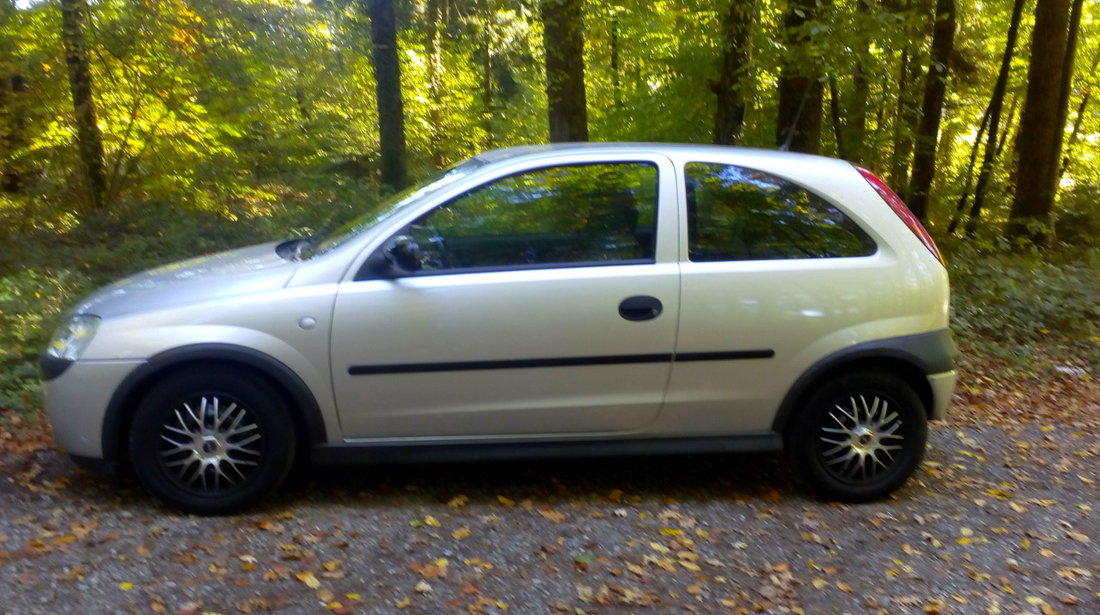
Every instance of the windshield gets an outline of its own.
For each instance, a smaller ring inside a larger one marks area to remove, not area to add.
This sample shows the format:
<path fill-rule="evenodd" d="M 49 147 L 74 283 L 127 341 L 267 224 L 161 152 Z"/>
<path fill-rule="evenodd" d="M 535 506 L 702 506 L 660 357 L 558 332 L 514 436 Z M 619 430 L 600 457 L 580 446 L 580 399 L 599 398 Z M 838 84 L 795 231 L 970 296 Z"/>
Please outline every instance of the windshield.
<path fill-rule="evenodd" d="M 396 194 L 381 204 L 380 209 L 373 209 L 351 220 L 332 232 L 319 239 L 303 256 L 309 258 L 329 251 L 339 246 L 368 229 L 389 218 L 408 204 L 423 197 L 427 196 L 464 177 L 483 165 L 482 160 L 470 159 L 443 171 L 431 179 Z"/>

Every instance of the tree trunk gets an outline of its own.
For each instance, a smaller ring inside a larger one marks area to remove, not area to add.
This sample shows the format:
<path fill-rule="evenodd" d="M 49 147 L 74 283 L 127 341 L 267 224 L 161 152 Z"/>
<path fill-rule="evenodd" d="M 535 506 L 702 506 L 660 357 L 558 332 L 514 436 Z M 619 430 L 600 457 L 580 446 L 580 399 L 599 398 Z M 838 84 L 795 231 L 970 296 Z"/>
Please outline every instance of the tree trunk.
<path fill-rule="evenodd" d="M 427 86 L 429 105 L 429 151 L 432 161 L 436 168 L 442 168 L 447 160 L 443 150 L 445 140 L 444 121 L 443 80 L 443 31 L 446 26 L 449 0 L 429 0 L 427 6 L 428 27 L 426 45 L 428 51 Z"/>
<path fill-rule="evenodd" d="M 823 92 L 820 62 L 815 59 L 788 57 L 781 68 L 778 87 L 779 95 L 776 127 L 778 147 L 783 150 L 819 154 L 822 118 Z M 802 31 L 806 23 L 818 16 L 816 0 L 790 0 L 784 19 L 784 38 L 788 51 L 803 52 L 808 45 L 809 39 Z"/>
<path fill-rule="evenodd" d="M 1005 47 L 1000 68 L 989 106 L 989 128 L 983 158 L 974 192 L 974 199 L 966 226 L 966 236 L 971 237 L 975 236 L 984 205 L 986 190 L 995 160 L 1003 105 L 1022 14 L 1024 0 L 1015 0 Z"/>
<path fill-rule="evenodd" d="M 745 95 L 746 78 L 751 60 L 751 34 L 757 12 L 756 7 L 756 0 L 732 0 L 723 25 L 725 46 L 722 56 L 722 66 L 719 79 L 712 83 L 712 91 L 716 94 L 717 100 L 715 115 L 714 144 L 731 145 L 738 143 L 742 136 L 744 117 L 746 108 Z"/>
<path fill-rule="evenodd" d="M 929 67 L 926 78 L 921 110 L 921 119 L 916 138 L 912 174 L 908 191 L 908 205 L 913 214 L 921 220 L 927 220 L 930 191 L 935 172 L 937 143 L 946 91 L 946 84 L 948 76 L 948 62 L 953 49 L 956 22 L 954 0 L 937 0 Z"/>
<path fill-rule="evenodd" d="M 1068 117 L 1069 98 L 1071 94 L 1078 34 L 1080 25 L 1083 0 L 1074 0 L 1071 9 L 1061 86 L 1058 105 L 1058 129 L 1052 149 L 1052 157 L 1055 167 L 1051 177 L 1050 191 L 1053 196 L 1057 194 L 1063 166 L 1062 159 L 1062 145 L 1064 137 L 1064 130 Z"/>
<path fill-rule="evenodd" d="M 868 107 L 870 100 L 870 88 L 864 65 L 870 61 L 870 52 L 869 45 L 861 45 L 857 51 L 858 55 L 852 74 L 852 94 L 847 109 L 846 121 L 842 124 L 841 139 L 844 144 L 843 150 L 838 149 L 841 158 L 859 163 L 864 163 L 866 144 Z M 861 32 L 871 15 L 871 0 L 859 0 L 856 4 L 856 10 L 860 20 Z"/>
<path fill-rule="evenodd" d="M 898 98 L 893 133 L 893 144 L 890 161 L 890 183 L 902 192 L 898 193 L 903 200 L 907 200 L 907 190 L 909 182 L 910 159 L 912 154 L 914 129 L 919 119 L 919 109 L 913 102 L 913 90 L 918 79 L 920 70 L 918 63 L 912 60 L 907 51 L 902 51 L 899 63 L 898 86 Z"/>
<path fill-rule="evenodd" d="M 1066 144 L 1058 177 L 1060 179 L 1068 169 L 1072 161 L 1072 155 L 1073 149 L 1077 142 L 1080 134 L 1083 120 L 1091 98 L 1092 92 L 1092 88 L 1086 88 L 1076 110 L 1075 118 L 1071 132 Z M 1088 75 L 1095 75 L 1100 65 L 1100 48 L 1099 47 L 1094 55 Z"/>
<path fill-rule="evenodd" d="M 544 32 L 546 87 L 548 102 L 549 138 L 550 142 L 588 141 L 588 133 L 584 69 L 583 0 L 543 0 L 541 10 Z"/>
<path fill-rule="evenodd" d="M 396 36 L 396 20 L 393 0 L 366 0 L 371 23 L 372 57 L 375 74 L 381 157 L 381 183 L 393 190 L 403 189 L 407 184 L 407 159 L 404 129 L 403 106 L 400 78 L 400 67 Z"/>
<path fill-rule="evenodd" d="M 18 161 L 17 157 L 20 150 L 27 145 L 26 124 L 26 98 L 29 87 L 24 77 L 20 75 L 0 76 L 0 192 L 15 194 L 23 191 L 24 171 Z"/>
<path fill-rule="evenodd" d="M 988 126 L 990 113 L 990 107 L 987 105 L 980 121 L 979 128 L 976 134 L 974 143 L 971 149 L 966 169 L 963 175 L 964 185 L 958 198 L 954 212 L 947 228 L 947 235 L 954 234 L 966 210 L 972 186 L 973 174 L 981 144 Z"/>
<path fill-rule="evenodd" d="M 842 120 L 843 114 L 837 83 L 835 76 L 829 75 L 828 82 L 830 97 L 830 114 L 838 158 L 850 160 L 845 135 L 846 130 Z"/>
<path fill-rule="evenodd" d="M 106 184 L 104 166 L 104 151 L 101 132 L 98 126 L 93 95 L 93 84 L 91 78 L 83 26 L 87 10 L 86 0 L 61 0 L 62 18 L 62 34 L 76 123 L 78 151 L 82 167 L 90 210 L 94 212 L 102 211 L 105 207 Z"/>
<path fill-rule="evenodd" d="M 1027 239 L 1038 245 L 1044 245 L 1049 238 L 1057 172 L 1064 123 L 1058 121 L 1065 116 L 1060 108 L 1067 57 L 1072 57 L 1067 48 L 1071 9 L 1069 0 L 1043 0 L 1036 3 L 1035 18 L 1031 42 L 1032 51 L 1028 72 L 1028 85 L 1016 147 L 1016 175 L 1017 187 L 1010 214 L 1004 233 L 1007 240 Z"/>
<path fill-rule="evenodd" d="M 614 108 L 622 107 L 621 82 L 620 76 L 621 68 L 619 35 L 619 27 L 618 12 L 613 12 L 610 21 L 610 55 L 611 81 L 613 94 Z"/>

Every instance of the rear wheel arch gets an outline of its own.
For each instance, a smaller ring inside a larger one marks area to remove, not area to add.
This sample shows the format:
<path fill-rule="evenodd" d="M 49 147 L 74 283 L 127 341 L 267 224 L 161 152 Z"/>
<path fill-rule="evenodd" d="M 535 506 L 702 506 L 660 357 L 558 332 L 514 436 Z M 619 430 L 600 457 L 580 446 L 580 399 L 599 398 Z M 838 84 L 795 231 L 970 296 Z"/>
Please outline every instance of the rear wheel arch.
<path fill-rule="evenodd" d="M 798 378 L 781 403 L 772 426 L 773 431 L 783 435 L 785 444 L 788 440 L 788 432 L 794 415 L 819 388 L 829 381 L 851 373 L 884 372 L 900 378 L 918 395 L 929 419 L 934 407 L 933 392 L 925 371 L 918 361 L 899 352 L 879 353 L 870 352 L 866 353 L 857 351 L 843 352 L 838 356 L 829 357 L 821 361 Z"/>
<path fill-rule="evenodd" d="M 306 459 L 312 446 L 327 441 L 327 433 L 323 417 L 313 393 L 301 378 L 290 368 L 280 361 L 266 354 L 249 348 L 225 344 L 200 344 L 175 349 L 156 355 L 129 375 L 117 388 L 108 405 L 102 432 L 102 451 L 106 461 L 124 461 L 127 457 L 127 438 L 137 407 L 155 384 L 170 373 L 193 368 L 212 369 L 245 370 L 255 375 L 286 399 L 299 441 L 299 456 Z"/>

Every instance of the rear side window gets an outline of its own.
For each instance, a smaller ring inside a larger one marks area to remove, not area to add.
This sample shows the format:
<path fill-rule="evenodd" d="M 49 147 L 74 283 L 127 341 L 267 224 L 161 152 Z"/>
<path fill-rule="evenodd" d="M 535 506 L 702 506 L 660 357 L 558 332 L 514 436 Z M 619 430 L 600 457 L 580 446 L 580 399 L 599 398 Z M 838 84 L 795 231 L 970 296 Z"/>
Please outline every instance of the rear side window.
<path fill-rule="evenodd" d="M 688 163 L 685 168 L 689 225 L 689 259 L 695 262 L 854 257 L 872 255 L 877 249 L 875 243 L 854 221 L 821 197 L 792 182 L 764 172 L 737 166 L 709 163 Z"/>

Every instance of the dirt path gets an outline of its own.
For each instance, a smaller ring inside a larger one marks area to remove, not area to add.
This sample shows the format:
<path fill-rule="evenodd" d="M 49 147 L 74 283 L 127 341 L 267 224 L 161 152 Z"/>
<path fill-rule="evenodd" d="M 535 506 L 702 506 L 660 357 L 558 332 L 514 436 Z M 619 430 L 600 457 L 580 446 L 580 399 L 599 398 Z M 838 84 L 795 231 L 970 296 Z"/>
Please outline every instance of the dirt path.
<path fill-rule="evenodd" d="M 857 506 L 824 504 L 805 497 L 775 456 L 723 456 L 361 468 L 320 472 L 249 514 L 219 518 L 184 517 L 159 507 L 130 482 L 117 483 L 76 469 L 66 457 L 48 448 L 0 456 L 0 612 L 5 613 L 476 613 L 845 613 L 1100 614 L 1100 397 L 1074 400 L 1083 417 L 1029 408 L 1024 421 L 989 420 L 987 403 L 1005 407 L 1006 400 L 966 394 L 953 411 L 968 418 L 932 428 L 929 456 L 914 481 L 889 501 Z"/>

